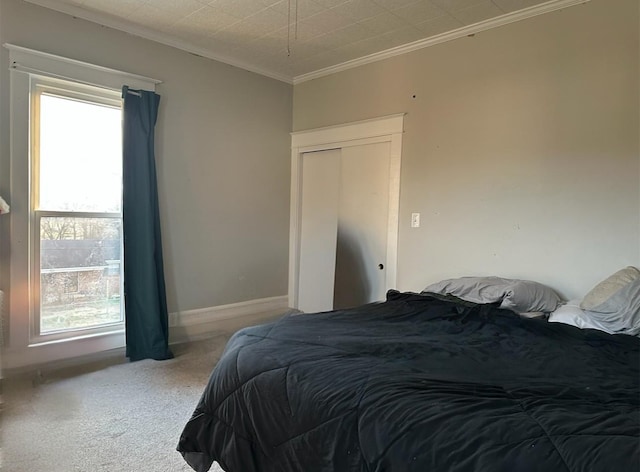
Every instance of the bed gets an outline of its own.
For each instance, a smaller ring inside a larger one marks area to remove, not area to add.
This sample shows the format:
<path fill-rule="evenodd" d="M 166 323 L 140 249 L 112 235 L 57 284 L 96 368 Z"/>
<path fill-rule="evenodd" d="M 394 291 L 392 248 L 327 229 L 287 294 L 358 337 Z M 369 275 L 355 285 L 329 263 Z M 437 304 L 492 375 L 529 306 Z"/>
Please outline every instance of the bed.
<path fill-rule="evenodd" d="M 545 318 L 526 318 L 496 303 L 476 303 L 448 294 L 430 292 L 416 293 L 389 291 L 385 301 L 326 313 L 288 315 L 273 323 L 246 328 L 232 336 L 179 440 L 178 450 L 194 471 L 207 472 L 215 460 L 226 472 L 417 471 L 510 471 L 637 471 L 640 464 L 640 341 L 638 337 L 548 322 Z"/>

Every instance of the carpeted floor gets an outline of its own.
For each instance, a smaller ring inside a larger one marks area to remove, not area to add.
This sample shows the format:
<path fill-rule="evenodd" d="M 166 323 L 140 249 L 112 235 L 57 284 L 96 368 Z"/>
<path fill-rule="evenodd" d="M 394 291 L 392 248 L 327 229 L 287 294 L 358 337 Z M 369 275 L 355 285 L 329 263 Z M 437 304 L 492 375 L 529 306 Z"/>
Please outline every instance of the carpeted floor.
<path fill-rule="evenodd" d="M 226 335 L 216 337 L 190 344 L 171 346 L 176 358 L 160 362 L 151 360 L 113 365 L 96 365 L 23 378 L 5 379 L 1 430 L 2 438 L 2 469 L 11 472 L 43 471 L 50 472 L 157 472 L 192 471 L 176 450 L 181 430 L 191 414 L 203 390 L 209 375 L 228 339 Z M 219 472 L 223 470 L 214 465 L 212 471 Z"/>

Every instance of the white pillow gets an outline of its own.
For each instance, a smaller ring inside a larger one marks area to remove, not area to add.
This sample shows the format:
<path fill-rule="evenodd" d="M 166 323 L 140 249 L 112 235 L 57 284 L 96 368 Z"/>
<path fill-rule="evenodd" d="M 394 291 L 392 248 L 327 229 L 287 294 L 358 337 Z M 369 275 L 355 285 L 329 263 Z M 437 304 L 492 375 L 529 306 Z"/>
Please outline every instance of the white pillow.
<path fill-rule="evenodd" d="M 549 287 L 533 281 L 495 277 L 463 277 L 440 281 L 426 287 L 423 292 L 437 293 L 444 295 L 449 294 L 467 301 L 483 304 L 500 302 L 500 307 L 512 310 L 518 313 L 537 312 L 551 312 L 556 309 L 560 301 L 559 296 Z"/>
<path fill-rule="evenodd" d="M 585 311 L 580 308 L 580 300 L 571 300 L 565 304 L 560 306 L 550 314 L 548 321 L 562 323 L 575 326 L 581 329 L 595 329 L 608 332 L 606 328 L 601 325 L 591 318 Z"/>
<path fill-rule="evenodd" d="M 625 299 L 618 295 L 622 289 L 640 278 L 640 270 L 631 266 L 622 269 L 600 282 L 587 293 L 579 306 L 584 310 L 593 311 L 604 313 L 616 313 L 620 311 L 621 305 L 625 303 Z"/>
<path fill-rule="evenodd" d="M 624 334 L 636 336 L 640 335 L 640 280 L 639 278 L 616 293 L 616 297 L 623 301 L 619 302 L 620 310 L 615 313 L 605 313 L 593 311 L 581 310 L 579 301 L 573 300 L 564 305 L 560 306 L 557 310 L 550 314 L 549 321 L 566 323 L 583 329 L 587 328 L 598 329 L 611 334 Z"/>

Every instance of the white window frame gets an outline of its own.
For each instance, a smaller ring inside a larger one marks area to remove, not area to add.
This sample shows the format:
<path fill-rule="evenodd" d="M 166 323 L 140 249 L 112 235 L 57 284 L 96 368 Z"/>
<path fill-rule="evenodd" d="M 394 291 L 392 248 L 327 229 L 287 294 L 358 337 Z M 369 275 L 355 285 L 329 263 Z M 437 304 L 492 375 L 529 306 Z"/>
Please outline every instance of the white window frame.
<path fill-rule="evenodd" d="M 41 243 L 39 235 L 41 218 L 45 217 L 99 218 L 122 219 L 122 213 L 63 211 L 42 210 L 34 207 L 39 206 L 39 154 L 36 150 L 39 146 L 37 129 L 40 117 L 39 102 L 36 97 L 44 93 L 49 93 L 73 99 L 115 107 L 122 108 L 121 91 L 98 88 L 65 80 L 49 78 L 31 74 L 31 115 L 30 124 L 31 128 L 30 177 L 31 181 L 30 204 L 30 224 L 33 229 L 31 235 L 31 286 L 30 329 L 29 344 L 33 345 L 53 341 L 67 340 L 99 334 L 117 333 L 124 331 L 124 318 L 119 322 L 89 327 L 59 330 L 41 333 L 41 266 Z M 123 293 L 123 265 L 121 262 L 121 283 L 120 292 Z M 120 298 L 120 311 L 124 314 L 124 297 Z M 122 247 L 122 231 L 120 231 L 120 239 Z M 121 246 L 121 256 L 123 251 Z"/>
<path fill-rule="evenodd" d="M 136 89 L 155 91 L 155 87 L 160 81 L 9 44 L 3 44 L 9 50 L 10 68 L 10 199 L 12 206 L 10 216 L 10 242 L 11 246 L 9 288 L 9 337 L 3 358 L 4 368 L 13 369 L 91 354 L 124 347 L 124 328 L 86 331 L 72 338 L 52 336 L 34 336 L 32 317 L 37 295 L 33 290 L 33 277 L 39 276 L 39 260 L 30 245 L 35 238 L 32 232 L 37 229 L 32 210 L 33 187 L 31 181 L 30 134 L 31 100 L 30 95 L 35 82 L 45 80 L 52 85 L 57 79 L 76 83 L 79 92 L 84 84 L 120 93 L 123 85 Z"/>

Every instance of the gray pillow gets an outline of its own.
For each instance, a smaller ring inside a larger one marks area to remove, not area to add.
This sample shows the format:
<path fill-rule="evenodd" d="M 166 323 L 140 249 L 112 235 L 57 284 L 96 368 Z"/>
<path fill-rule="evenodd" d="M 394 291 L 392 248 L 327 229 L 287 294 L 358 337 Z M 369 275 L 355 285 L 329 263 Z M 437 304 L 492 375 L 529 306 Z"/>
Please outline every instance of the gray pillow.
<path fill-rule="evenodd" d="M 551 287 L 533 281 L 516 279 L 510 279 L 491 276 L 489 277 L 464 277 L 444 280 L 428 286 L 422 291 L 446 295 L 449 294 L 465 300 L 477 303 L 495 303 L 500 302 L 500 307 L 512 310 L 518 313 L 537 312 L 543 312 L 548 313 L 554 311 L 560 302 L 560 298 Z"/>
<path fill-rule="evenodd" d="M 640 278 L 640 271 L 632 265 L 618 271 L 602 281 L 594 287 L 584 297 L 580 305 L 583 310 L 593 311 L 603 313 L 616 313 L 620 311 L 621 305 L 627 301 L 618 294 L 627 286 Z"/>
<path fill-rule="evenodd" d="M 585 310 L 585 313 L 595 322 L 603 327 L 605 331 L 614 334 L 640 335 L 640 279 L 639 277 L 616 292 L 597 308 L 604 311 L 595 311 Z"/>

